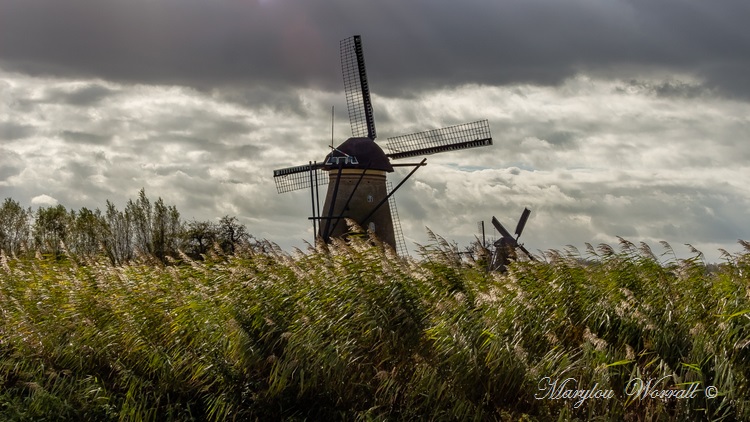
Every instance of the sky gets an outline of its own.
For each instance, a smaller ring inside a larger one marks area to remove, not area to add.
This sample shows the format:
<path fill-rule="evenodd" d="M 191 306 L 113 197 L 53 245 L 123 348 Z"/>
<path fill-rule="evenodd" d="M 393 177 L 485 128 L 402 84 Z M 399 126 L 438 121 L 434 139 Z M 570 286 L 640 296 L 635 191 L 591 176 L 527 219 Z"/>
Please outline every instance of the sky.
<path fill-rule="evenodd" d="M 276 194 L 272 170 L 324 159 L 332 137 L 338 145 L 350 135 L 339 60 L 339 40 L 361 34 L 380 146 L 390 137 L 488 118 L 494 146 L 428 156 L 427 163 L 395 195 L 405 240 L 413 254 L 415 244 L 429 244 L 426 227 L 463 248 L 478 236 L 477 221 L 486 221 L 488 237 L 494 236 L 489 222 L 494 215 L 511 231 L 525 206 L 533 211 L 520 240 L 532 252 L 573 247 L 584 253 L 587 243 L 616 245 L 619 237 L 650 245 L 656 256 L 668 252 L 659 242 L 669 242 L 678 258 L 692 257 L 688 244 L 703 252 L 708 262 L 721 261 L 720 250 L 739 252 L 738 239 L 750 240 L 750 77 L 750 3 L 745 0 L 467 0 L 462 2 L 439 0 L 0 0 L 0 196 L 33 207 L 61 204 L 70 209 L 102 208 L 108 199 L 121 208 L 143 188 L 148 197 L 176 205 L 184 220 L 216 220 L 225 215 L 236 216 L 256 238 L 269 239 L 289 251 L 312 240 L 309 191 Z M 395 186 L 409 170 L 403 168 L 388 176 Z"/>

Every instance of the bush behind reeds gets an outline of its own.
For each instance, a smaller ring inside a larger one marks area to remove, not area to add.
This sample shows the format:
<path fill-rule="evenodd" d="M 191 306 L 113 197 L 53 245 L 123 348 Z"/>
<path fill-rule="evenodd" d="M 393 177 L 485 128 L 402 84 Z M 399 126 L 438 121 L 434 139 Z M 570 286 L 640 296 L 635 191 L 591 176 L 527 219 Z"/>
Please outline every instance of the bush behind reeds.
<path fill-rule="evenodd" d="M 622 241 L 617 250 L 609 246 L 589 247 L 585 256 L 574 250 L 547 252 L 543 260 L 513 263 L 506 274 L 488 273 L 439 236 L 420 249 L 421 259 L 402 259 L 370 238 L 315 245 L 305 252 L 285 253 L 271 243 L 261 243 L 226 256 L 216 253 L 199 262 L 186 256 L 168 266 L 146 257 L 122 266 L 112 266 L 107 258 L 48 257 L 0 259 L 0 420 L 112 420 L 135 421 L 176 420 L 550 420 L 750 420 L 750 281 L 750 246 L 743 242 L 745 253 L 725 255 L 723 264 L 709 268 L 698 253 L 691 259 L 675 259 L 667 244 L 664 255 L 656 256 L 648 246 Z M 543 398 L 542 380 L 574 380 L 577 387 L 614 391 L 614 398 L 584 400 Z M 697 382 L 697 396 L 689 399 L 638 398 L 625 392 L 634 379 L 663 380 L 660 389 L 685 389 Z M 705 387 L 715 386 L 719 397 L 705 398 Z"/>

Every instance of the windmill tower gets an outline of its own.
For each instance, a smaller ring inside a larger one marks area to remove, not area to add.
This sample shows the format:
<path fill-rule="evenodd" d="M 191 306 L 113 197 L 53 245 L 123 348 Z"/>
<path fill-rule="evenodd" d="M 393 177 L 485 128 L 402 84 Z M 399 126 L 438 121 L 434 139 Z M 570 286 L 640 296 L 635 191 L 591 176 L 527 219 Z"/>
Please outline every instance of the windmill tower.
<path fill-rule="evenodd" d="M 356 35 L 341 41 L 340 46 L 342 70 L 352 136 L 337 147 L 331 146 L 331 151 L 322 162 L 310 162 L 304 165 L 274 170 L 274 178 L 278 193 L 310 188 L 314 235 L 328 242 L 329 238 L 346 236 L 348 228 L 343 219 L 348 218 L 355 220 L 362 227 L 372 231 L 383 241 L 389 244 L 400 253 L 404 252 L 405 245 L 400 237 L 400 225 L 392 196 L 414 172 L 426 163 L 426 158 L 417 163 L 393 164 L 392 160 L 422 156 L 443 152 L 492 145 L 489 123 L 485 120 L 402 136 L 389 138 L 387 144 L 388 154 L 375 142 L 376 134 L 368 80 L 366 73 L 361 37 Z M 414 168 L 395 188 L 391 188 L 386 176 L 399 166 Z M 319 204 L 320 197 L 318 187 L 328 184 L 322 211 Z"/>

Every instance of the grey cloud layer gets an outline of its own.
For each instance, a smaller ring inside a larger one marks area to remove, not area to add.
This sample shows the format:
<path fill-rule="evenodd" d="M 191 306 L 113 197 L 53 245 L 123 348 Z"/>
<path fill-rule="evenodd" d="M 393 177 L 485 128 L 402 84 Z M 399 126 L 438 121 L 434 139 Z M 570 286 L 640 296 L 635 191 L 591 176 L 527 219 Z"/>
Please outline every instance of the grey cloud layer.
<path fill-rule="evenodd" d="M 63 2 L 48 0 L 0 0 L 0 67 L 36 74 L 102 78 L 119 81 L 186 85 L 203 88 L 269 86 L 284 87 L 314 86 L 339 90 L 336 42 L 353 33 L 364 34 L 370 72 L 377 73 L 377 87 L 382 95 L 406 94 L 421 86 L 443 87 L 471 83 L 504 84 L 523 82 L 553 85 L 580 71 L 622 74 L 635 67 L 664 72 L 691 73 L 726 93 L 749 95 L 750 39 L 746 19 L 750 14 L 750 4 L 743 0 L 670 0 L 666 1 L 622 0 L 607 2 L 541 0 L 471 1 L 394 1 L 262 0 L 256 1 L 148 0 L 75 0 Z M 102 93 L 95 90 L 81 94 L 80 101 L 90 101 Z"/>
<path fill-rule="evenodd" d="M 524 84 L 506 88 L 468 85 L 456 89 L 426 92 L 414 99 L 373 97 L 381 131 L 394 135 L 488 116 L 495 140 L 494 147 L 430 156 L 428 163 L 396 195 L 407 240 L 426 243 L 424 225 L 464 245 L 474 238 L 476 221 L 496 216 L 511 226 L 525 205 L 534 211 L 524 238 L 533 249 L 561 248 L 565 245 L 615 241 L 617 235 L 639 240 L 693 243 L 710 253 L 720 246 L 731 250 L 736 239 L 750 236 L 743 230 L 750 193 L 744 182 L 750 176 L 748 139 L 750 104 L 718 97 L 689 79 L 608 81 L 577 76 L 552 89 Z M 185 218 L 211 219 L 227 214 L 239 216 L 254 235 L 276 241 L 287 248 L 311 237 L 305 219 L 309 211 L 307 192 L 276 195 L 271 175 L 274 168 L 322 159 L 330 138 L 329 104 L 337 96 L 325 91 L 299 90 L 294 97 L 284 93 L 270 102 L 223 102 L 222 97 L 186 88 L 47 79 L 5 73 L 1 94 L 6 113 L 0 118 L 0 197 L 10 196 L 26 204 L 54 199 L 69 207 L 101 207 L 107 199 L 121 205 L 141 188 L 178 206 Z M 675 85 L 691 95 L 663 94 L 655 87 Z M 337 119 L 335 133 L 348 133 L 346 119 Z M 294 104 L 297 113 L 282 104 Z M 276 98 L 264 90 L 265 98 Z"/>

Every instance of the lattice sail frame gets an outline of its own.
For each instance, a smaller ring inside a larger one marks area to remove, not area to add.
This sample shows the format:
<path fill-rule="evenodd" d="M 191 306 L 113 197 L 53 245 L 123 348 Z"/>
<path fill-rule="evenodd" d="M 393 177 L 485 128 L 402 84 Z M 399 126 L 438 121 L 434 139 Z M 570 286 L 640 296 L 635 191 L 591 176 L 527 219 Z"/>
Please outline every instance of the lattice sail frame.
<path fill-rule="evenodd" d="M 488 119 L 479 121 L 416 133 L 412 134 L 389 138 L 386 147 L 390 152 L 386 155 L 392 159 L 396 159 L 428 155 L 441 152 L 493 145 Z"/>
<path fill-rule="evenodd" d="M 392 195 L 388 200 L 394 232 L 396 252 L 399 256 L 404 257 L 408 256 L 409 254 L 406 244 L 396 204 L 395 195 Z M 386 180 L 386 187 L 389 192 L 393 190 L 392 182 Z"/>
<path fill-rule="evenodd" d="M 279 194 L 302 189 L 307 189 L 316 186 L 326 185 L 329 181 L 328 173 L 322 169 L 324 165 L 320 163 L 303 165 L 274 170 L 274 180 Z"/>
<path fill-rule="evenodd" d="M 368 137 L 374 140 L 376 135 L 373 112 L 362 47 L 361 38 L 359 34 L 340 41 L 340 47 L 342 72 L 349 116 L 353 137 Z"/>

